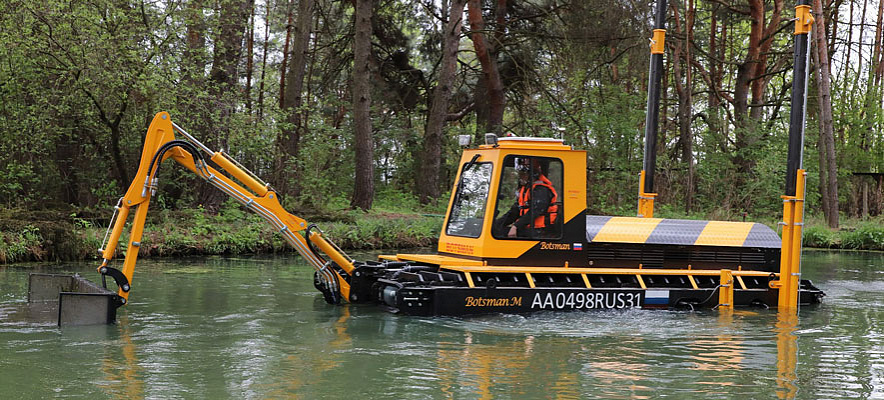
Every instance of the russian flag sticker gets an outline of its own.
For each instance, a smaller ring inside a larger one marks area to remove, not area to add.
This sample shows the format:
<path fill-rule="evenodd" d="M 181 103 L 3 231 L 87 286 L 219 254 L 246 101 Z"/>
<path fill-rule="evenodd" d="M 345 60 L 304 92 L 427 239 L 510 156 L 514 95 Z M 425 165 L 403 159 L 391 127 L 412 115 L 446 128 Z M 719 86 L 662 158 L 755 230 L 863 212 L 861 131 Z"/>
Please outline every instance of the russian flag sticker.
<path fill-rule="evenodd" d="M 582 250 L 582 243 L 573 243 L 573 250 Z"/>
<path fill-rule="evenodd" d="M 669 303 L 669 290 L 651 290 L 649 289 L 645 291 L 644 307 L 655 307 L 653 306 L 662 307 L 666 307 Z"/>

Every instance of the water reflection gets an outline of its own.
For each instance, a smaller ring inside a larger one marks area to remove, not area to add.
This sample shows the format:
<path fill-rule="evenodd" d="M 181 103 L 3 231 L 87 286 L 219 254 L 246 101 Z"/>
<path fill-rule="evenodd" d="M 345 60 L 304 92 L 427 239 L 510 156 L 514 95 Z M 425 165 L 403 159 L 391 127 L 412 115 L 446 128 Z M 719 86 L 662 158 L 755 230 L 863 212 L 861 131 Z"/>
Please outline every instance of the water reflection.
<path fill-rule="evenodd" d="M 276 398 L 291 398 L 295 394 L 308 398 L 317 396 L 303 395 L 307 393 L 316 393 L 316 385 L 320 386 L 318 394 L 324 393 L 322 389 L 329 390 L 340 384 L 327 382 L 328 376 L 337 370 L 345 368 L 343 362 L 348 350 L 352 349 L 352 339 L 348 331 L 352 323 L 351 305 L 344 305 L 330 310 L 321 298 L 322 304 L 314 303 L 314 307 L 325 306 L 321 314 L 329 314 L 327 320 L 316 320 L 316 329 L 324 333 L 315 337 L 296 338 L 304 343 L 283 344 L 284 351 L 289 354 L 283 354 L 280 360 L 266 369 L 274 371 L 274 377 L 266 384 L 261 386 L 263 397 Z"/>
<path fill-rule="evenodd" d="M 735 335 L 731 328 L 734 323 L 734 309 L 719 309 L 717 319 L 717 327 L 720 333 L 709 339 L 700 338 L 693 340 L 689 347 L 694 353 L 691 357 L 694 361 L 693 368 L 698 370 L 711 371 L 719 371 L 741 369 L 745 358 L 744 341 L 740 335 Z M 710 384 L 731 386 L 736 383 L 729 381 L 723 382 L 710 382 Z M 749 314 L 735 311 L 744 316 Z"/>
<path fill-rule="evenodd" d="M 439 369 L 440 387 L 446 397 L 462 397 L 460 391 L 466 391 L 482 399 L 493 398 L 492 386 L 525 374 L 532 367 L 530 361 L 534 355 L 534 339 L 532 335 L 521 339 L 500 341 L 490 345 L 478 341 L 472 332 L 463 332 L 463 342 L 440 342 L 437 357 L 439 367 L 448 366 Z M 568 392 L 573 385 L 566 385 L 567 379 L 558 379 L 564 384 L 556 393 Z M 525 395 L 524 391 L 517 389 L 512 395 Z"/>
<path fill-rule="evenodd" d="M 115 339 L 119 346 L 108 346 L 103 358 L 101 369 L 105 377 L 104 381 L 97 383 L 111 398 L 122 399 L 144 399 L 144 383 L 141 377 L 142 369 L 136 357 L 136 347 L 131 336 L 131 329 L 127 316 L 123 315 L 118 322 L 119 326 L 119 337 Z"/>
<path fill-rule="evenodd" d="M 341 307 L 341 316 L 335 321 L 334 326 L 335 338 L 330 342 L 330 346 L 334 349 L 340 349 L 350 347 L 352 339 L 347 332 L 348 323 L 350 318 L 350 305 L 345 305 Z"/>
<path fill-rule="evenodd" d="M 779 312 L 777 315 L 777 320 L 774 331 L 777 339 L 777 397 L 783 399 L 788 399 L 795 398 L 798 390 L 797 385 L 797 368 L 798 352 L 797 337 L 795 334 L 798 324 L 798 315 L 793 312 Z"/>

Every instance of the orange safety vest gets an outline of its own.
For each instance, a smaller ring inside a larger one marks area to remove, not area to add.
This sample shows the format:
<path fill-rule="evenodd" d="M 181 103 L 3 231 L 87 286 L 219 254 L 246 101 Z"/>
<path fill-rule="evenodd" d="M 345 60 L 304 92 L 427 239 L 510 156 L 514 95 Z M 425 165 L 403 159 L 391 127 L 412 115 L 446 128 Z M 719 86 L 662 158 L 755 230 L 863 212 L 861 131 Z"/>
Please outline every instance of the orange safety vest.
<path fill-rule="evenodd" d="M 558 211 L 557 198 L 557 193 L 552 184 L 545 176 L 540 175 L 538 179 L 532 186 L 532 190 L 537 186 L 543 186 L 549 189 L 552 194 L 552 198 L 550 204 L 545 213 L 536 217 L 533 226 L 536 228 L 543 228 L 554 223 L 556 219 Z M 520 216 L 524 215 L 530 211 L 530 192 L 524 185 L 520 190 L 518 201 L 520 212 Z"/>

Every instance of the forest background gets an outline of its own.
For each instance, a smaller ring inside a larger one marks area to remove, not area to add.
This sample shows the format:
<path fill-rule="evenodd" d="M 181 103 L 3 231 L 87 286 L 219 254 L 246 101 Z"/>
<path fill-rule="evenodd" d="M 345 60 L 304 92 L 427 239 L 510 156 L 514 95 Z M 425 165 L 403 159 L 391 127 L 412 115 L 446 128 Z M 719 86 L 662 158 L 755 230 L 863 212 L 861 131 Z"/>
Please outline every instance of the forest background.
<path fill-rule="evenodd" d="M 472 135 L 476 144 L 485 134 L 554 137 L 587 151 L 589 212 L 633 216 L 642 154 L 653 2 L 628 0 L 87 0 L 7 0 L 0 4 L 0 190 L 0 261 L 81 257 L 85 250 L 55 249 L 68 233 L 101 229 L 134 175 L 147 125 L 157 111 L 169 111 L 174 121 L 213 149 L 222 149 L 277 188 L 288 210 L 317 219 L 344 220 L 338 234 L 353 246 L 420 245 L 438 234 L 441 218 L 423 215 L 444 213 L 460 152 L 456 135 Z M 762 220 L 773 225 L 781 212 L 791 88 L 793 5 L 780 0 L 677 0 L 669 2 L 656 178 L 659 216 Z M 882 26 L 884 0 L 816 0 L 804 165 L 808 172 L 807 213 L 819 226 L 847 227 L 851 239 L 820 227 L 808 229 L 820 246 L 884 248 L 884 142 Z M 167 233 L 153 248 L 159 254 L 176 254 L 207 246 L 189 241 L 196 237 L 232 236 L 216 252 L 277 249 L 277 241 L 217 227 L 251 221 L 212 188 L 181 168 L 166 168 L 151 215 L 163 232 L 188 224 L 174 239 Z M 418 221 L 379 241 L 366 242 L 403 214 Z M 160 250 L 169 240 L 185 241 L 180 250 Z M 850 246 L 852 239 L 868 244 Z"/>

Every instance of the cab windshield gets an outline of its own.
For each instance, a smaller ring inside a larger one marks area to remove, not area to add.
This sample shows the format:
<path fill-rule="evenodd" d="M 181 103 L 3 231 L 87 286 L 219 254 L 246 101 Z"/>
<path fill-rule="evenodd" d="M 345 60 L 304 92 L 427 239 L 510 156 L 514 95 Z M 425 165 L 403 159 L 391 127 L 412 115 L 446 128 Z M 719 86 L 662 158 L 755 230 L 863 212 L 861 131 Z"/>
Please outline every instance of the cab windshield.
<path fill-rule="evenodd" d="M 446 235 L 476 238 L 480 236 L 484 219 L 492 174 L 492 163 L 466 163 L 457 186 L 446 229 Z"/>

